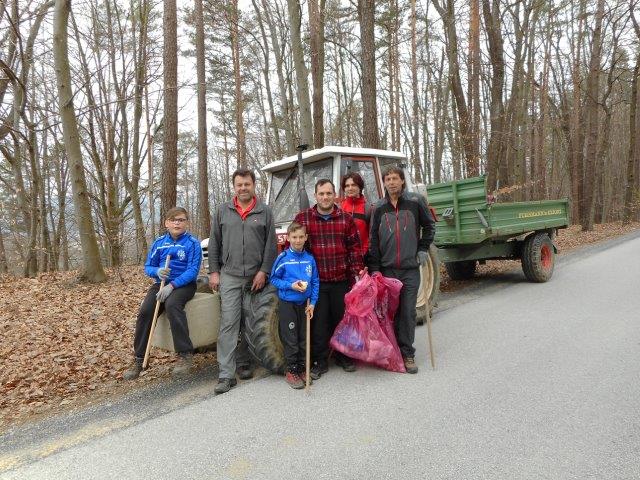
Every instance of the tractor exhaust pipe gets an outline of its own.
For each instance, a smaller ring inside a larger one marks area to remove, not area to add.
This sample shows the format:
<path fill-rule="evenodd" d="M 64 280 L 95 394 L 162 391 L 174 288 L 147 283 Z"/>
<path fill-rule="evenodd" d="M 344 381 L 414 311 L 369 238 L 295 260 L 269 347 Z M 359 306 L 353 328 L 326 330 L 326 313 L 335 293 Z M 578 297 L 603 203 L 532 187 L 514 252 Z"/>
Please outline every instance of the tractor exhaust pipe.
<path fill-rule="evenodd" d="M 308 144 L 303 144 L 296 147 L 298 154 L 297 166 L 298 168 L 298 180 L 299 202 L 299 207 L 301 211 L 309 208 L 310 204 L 308 196 L 306 191 L 304 179 L 304 173 L 302 157 L 302 153 L 308 148 Z"/>

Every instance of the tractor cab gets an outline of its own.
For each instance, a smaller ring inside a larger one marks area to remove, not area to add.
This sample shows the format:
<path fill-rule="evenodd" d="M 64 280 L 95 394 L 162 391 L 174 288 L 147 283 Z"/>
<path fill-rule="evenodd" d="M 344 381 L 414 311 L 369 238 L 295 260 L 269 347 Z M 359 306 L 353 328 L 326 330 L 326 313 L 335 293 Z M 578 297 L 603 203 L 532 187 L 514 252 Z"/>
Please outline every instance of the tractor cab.
<path fill-rule="evenodd" d="M 315 204 L 314 197 L 314 188 L 317 181 L 324 178 L 331 180 L 336 187 L 339 203 L 345 194 L 340 188 L 341 178 L 349 172 L 358 172 L 365 182 L 364 194 L 369 202 L 374 203 L 383 196 L 382 171 L 391 165 L 406 167 L 407 159 L 404 153 L 384 150 L 346 147 L 327 146 L 302 153 L 305 189 L 311 205 Z M 288 226 L 299 210 L 298 156 L 294 155 L 267 165 L 262 169 L 268 175 L 268 188 L 266 201 L 270 206 L 274 216 L 279 250 L 282 249 L 287 239 L 286 232 Z M 409 175 L 406 175 L 407 189 L 413 190 Z"/>

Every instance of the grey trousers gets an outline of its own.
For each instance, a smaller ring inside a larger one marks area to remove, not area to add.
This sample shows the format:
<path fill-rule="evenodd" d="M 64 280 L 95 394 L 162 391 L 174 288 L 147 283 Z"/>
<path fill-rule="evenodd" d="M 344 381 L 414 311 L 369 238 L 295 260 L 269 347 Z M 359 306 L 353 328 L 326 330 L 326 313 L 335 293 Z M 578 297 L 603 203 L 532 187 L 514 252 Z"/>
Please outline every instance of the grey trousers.
<path fill-rule="evenodd" d="M 252 363 L 244 333 L 244 321 L 242 313 L 243 296 L 246 291 L 250 290 L 254 277 L 238 277 L 221 272 L 220 277 L 221 314 L 220 327 L 217 344 L 217 356 L 219 367 L 219 378 L 234 378 L 237 365 L 247 366 Z M 243 337 L 238 345 L 238 338 L 241 331 Z"/>
<path fill-rule="evenodd" d="M 413 357 L 415 353 L 415 349 L 413 345 L 415 338 L 416 316 L 416 304 L 418 291 L 420 284 L 420 273 L 418 268 L 405 270 L 401 269 L 382 268 L 381 273 L 387 277 L 395 278 L 402 281 L 403 285 L 400 296 L 400 301 L 398 309 L 395 316 L 394 328 L 398 344 L 403 357 Z"/>

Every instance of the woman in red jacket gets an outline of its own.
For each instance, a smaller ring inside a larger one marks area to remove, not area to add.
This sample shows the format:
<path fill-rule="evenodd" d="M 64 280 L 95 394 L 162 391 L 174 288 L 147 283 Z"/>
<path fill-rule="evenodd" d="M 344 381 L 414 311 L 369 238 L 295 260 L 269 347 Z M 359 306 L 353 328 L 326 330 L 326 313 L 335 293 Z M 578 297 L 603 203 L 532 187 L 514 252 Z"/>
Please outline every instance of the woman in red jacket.
<path fill-rule="evenodd" d="M 369 242 L 369 226 L 371 215 L 371 206 L 366 200 L 363 194 L 365 186 L 364 181 L 360 174 L 355 172 L 352 172 L 345 175 L 341 181 L 341 188 L 344 193 L 344 198 L 340 206 L 347 213 L 351 214 L 355 221 L 359 233 L 361 245 L 361 252 L 363 256 L 367 253 Z"/>

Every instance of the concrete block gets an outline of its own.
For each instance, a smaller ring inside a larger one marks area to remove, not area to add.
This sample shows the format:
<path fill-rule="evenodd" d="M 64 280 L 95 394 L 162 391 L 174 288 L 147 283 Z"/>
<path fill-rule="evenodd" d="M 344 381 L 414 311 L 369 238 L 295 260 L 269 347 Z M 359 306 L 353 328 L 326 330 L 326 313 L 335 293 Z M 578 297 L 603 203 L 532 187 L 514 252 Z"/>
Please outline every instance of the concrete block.
<path fill-rule="evenodd" d="M 196 293 L 193 299 L 188 302 L 185 308 L 190 336 L 194 348 L 210 345 L 217 341 L 219 330 L 221 311 L 219 294 L 216 292 L 212 293 Z M 152 346 L 173 352 L 174 351 L 173 340 L 168 320 L 165 313 L 158 317 L 156 328 L 152 341 Z"/>

